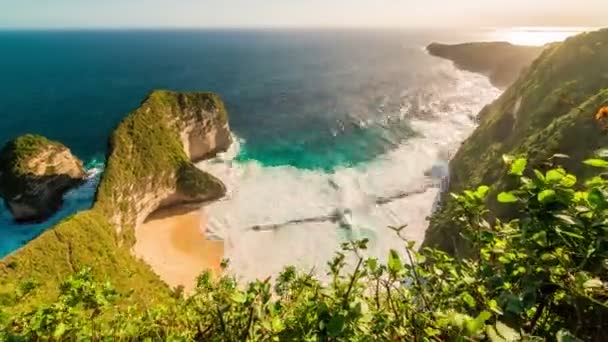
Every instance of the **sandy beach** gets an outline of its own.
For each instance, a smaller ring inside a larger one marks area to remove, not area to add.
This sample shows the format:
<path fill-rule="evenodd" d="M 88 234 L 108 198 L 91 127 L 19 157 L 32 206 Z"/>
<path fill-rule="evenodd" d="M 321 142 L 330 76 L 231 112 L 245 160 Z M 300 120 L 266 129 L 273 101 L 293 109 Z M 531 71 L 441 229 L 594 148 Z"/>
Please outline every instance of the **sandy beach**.
<path fill-rule="evenodd" d="M 206 269 L 210 269 L 214 274 L 218 274 L 220 270 L 220 265 L 224 252 L 224 242 L 216 240 L 207 240 L 205 234 L 206 221 L 203 210 L 195 210 L 179 208 L 169 208 L 160 210 L 152 214 L 136 231 L 136 243 L 134 247 L 135 255 L 147 262 L 158 275 L 171 287 L 184 286 L 185 291 L 189 292 L 194 289 L 198 275 Z"/>

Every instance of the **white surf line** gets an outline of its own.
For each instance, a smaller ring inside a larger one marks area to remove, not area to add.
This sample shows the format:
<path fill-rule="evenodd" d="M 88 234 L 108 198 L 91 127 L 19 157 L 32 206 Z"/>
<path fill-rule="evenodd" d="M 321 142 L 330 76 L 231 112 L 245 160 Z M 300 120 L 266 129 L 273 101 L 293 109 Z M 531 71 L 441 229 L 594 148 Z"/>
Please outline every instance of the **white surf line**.
<path fill-rule="evenodd" d="M 259 232 L 264 232 L 275 231 L 286 226 L 297 225 L 308 223 L 322 223 L 327 222 L 336 223 L 340 223 L 340 228 L 349 228 L 350 224 L 343 222 L 344 215 L 337 210 L 332 214 L 307 218 L 290 220 L 282 223 L 255 225 L 247 229 Z M 380 206 L 388 204 L 397 200 L 415 195 L 424 193 L 431 188 L 438 187 L 432 181 L 428 181 L 419 188 L 414 190 L 401 192 L 393 196 L 381 197 L 376 197 L 375 204 Z M 344 212 L 345 213 L 349 212 L 348 208 Z"/>

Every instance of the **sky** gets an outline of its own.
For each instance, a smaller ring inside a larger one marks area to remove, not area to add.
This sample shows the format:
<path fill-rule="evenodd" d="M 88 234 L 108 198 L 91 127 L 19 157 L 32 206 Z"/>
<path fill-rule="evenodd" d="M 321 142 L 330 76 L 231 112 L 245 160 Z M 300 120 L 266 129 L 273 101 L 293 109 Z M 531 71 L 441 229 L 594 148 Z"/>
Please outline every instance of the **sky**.
<path fill-rule="evenodd" d="M 327 27 L 498 27 L 521 26 L 605 26 L 608 12 L 608 0 L 0 0 L 0 27 L 7 28 L 160 28 L 164 27 L 183 28 L 220 28 Z"/>

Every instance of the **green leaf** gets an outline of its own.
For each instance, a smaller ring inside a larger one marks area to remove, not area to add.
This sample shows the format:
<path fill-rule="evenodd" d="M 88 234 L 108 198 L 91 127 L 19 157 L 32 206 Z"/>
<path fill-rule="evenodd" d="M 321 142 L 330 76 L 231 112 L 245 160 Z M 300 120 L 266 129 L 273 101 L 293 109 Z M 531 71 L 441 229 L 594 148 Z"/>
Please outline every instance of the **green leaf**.
<path fill-rule="evenodd" d="M 498 202 L 503 203 L 513 203 L 518 201 L 518 199 L 515 195 L 510 192 L 501 192 L 497 197 Z"/>
<path fill-rule="evenodd" d="M 327 326 L 328 332 L 331 337 L 335 337 L 339 336 L 342 332 L 346 321 L 345 317 L 341 315 L 338 315 L 331 318 Z"/>
<path fill-rule="evenodd" d="M 243 293 L 239 292 L 235 292 L 237 293 L 232 294 L 231 299 L 235 302 L 241 304 L 245 303 L 247 299 L 247 296 Z"/>
<path fill-rule="evenodd" d="M 594 167 L 603 168 L 608 168 L 608 161 L 606 161 L 602 159 L 588 159 L 583 162 L 583 163 L 590 166 Z"/>
<path fill-rule="evenodd" d="M 583 225 L 581 221 L 569 215 L 563 214 L 557 214 L 553 216 L 559 219 L 565 223 L 566 223 L 570 225 L 578 226 L 582 227 Z"/>
<path fill-rule="evenodd" d="M 547 203 L 555 199 L 556 192 L 555 191 L 551 189 L 546 189 L 548 190 L 544 190 L 537 195 L 538 200 L 542 203 Z"/>
<path fill-rule="evenodd" d="M 575 185 L 577 181 L 577 177 L 571 174 L 567 174 L 561 179 L 560 184 L 565 187 L 571 187 Z"/>
<path fill-rule="evenodd" d="M 506 340 L 497 333 L 495 328 L 491 326 L 487 326 L 486 328 L 486 332 L 491 342 L 506 342 Z"/>
<path fill-rule="evenodd" d="M 566 174 L 565 170 L 558 168 L 559 169 L 554 169 L 547 171 L 545 178 L 547 182 L 557 182 L 561 180 Z"/>
<path fill-rule="evenodd" d="M 608 158 L 608 149 L 604 148 L 605 149 L 601 149 L 595 152 L 595 155 L 600 158 Z"/>
<path fill-rule="evenodd" d="M 474 319 L 470 319 L 466 321 L 465 326 L 466 329 L 469 336 L 473 336 L 478 334 L 485 326 L 485 322 L 492 316 L 491 313 L 487 312 L 488 311 L 483 311 Z"/>
<path fill-rule="evenodd" d="M 271 325 L 273 331 L 279 332 L 285 329 L 285 326 L 282 321 L 279 317 L 274 317 L 276 318 L 273 318 Z"/>
<path fill-rule="evenodd" d="M 515 159 L 514 157 L 509 155 L 503 154 L 502 157 L 503 161 L 506 165 L 510 165 L 513 161 Z"/>
<path fill-rule="evenodd" d="M 546 231 L 541 231 L 536 233 L 532 236 L 532 240 L 536 242 L 539 246 L 544 247 L 548 246 L 547 245 L 547 236 Z"/>
<path fill-rule="evenodd" d="M 480 199 L 484 199 L 487 195 L 490 189 L 490 187 L 483 185 L 478 187 L 475 193 L 476 197 Z"/>
<path fill-rule="evenodd" d="M 503 337 L 505 341 L 519 341 L 521 338 L 521 334 L 512 328 L 501 322 L 497 322 L 496 325 L 496 331 L 497 331 L 499 335 Z"/>
<path fill-rule="evenodd" d="M 588 194 L 587 198 L 590 204 L 591 203 L 593 206 L 598 207 L 603 207 L 606 203 L 606 201 L 604 195 L 600 189 L 594 188 Z"/>
<path fill-rule="evenodd" d="M 466 292 L 465 292 L 461 294 L 462 301 L 463 300 L 470 308 L 474 308 L 476 306 L 476 302 L 474 298 L 470 293 Z"/>
<path fill-rule="evenodd" d="M 539 180 L 543 183 L 545 182 L 545 178 L 543 174 L 543 173 L 538 170 L 535 169 L 534 172 L 538 180 Z"/>
<path fill-rule="evenodd" d="M 556 228 L 556 232 L 560 233 L 558 234 L 562 234 L 578 239 L 584 239 L 584 237 L 582 235 L 574 233 L 569 231 L 563 230 L 559 228 Z"/>
<path fill-rule="evenodd" d="M 62 322 L 57 325 L 53 334 L 53 337 L 57 339 L 62 337 L 65 333 L 67 330 L 67 326 L 65 325 L 66 324 Z"/>
<path fill-rule="evenodd" d="M 391 249 L 389 252 L 388 262 L 387 263 L 389 270 L 390 271 L 395 274 L 399 273 L 403 269 L 403 265 L 400 259 L 398 254 L 395 250 Z"/>
<path fill-rule="evenodd" d="M 518 158 L 512 162 L 510 169 L 509 174 L 517 176 L 522 176 L 527 164 L 527 160 L 524 158 Z"/>
<path fill-rule="evenodd" d="M 556 337 L 557 342 L 575 342 L 576 340 L 575 336 L 571 333 L 568 331 L 564 329 L 562 329 L 557 332 Z"/>
<path fill-rule="evenodd" d="M 541 255 L 541 260 L 546 262 L 549 261 L 555 260 L 556 258 L 553 254 L 549 253 L 545 253 Z"/>
<path fill-rule="evenodd" d="M 507 303 L 505 309 L 507 311 L 515 314 L 518 315 L 522 313 L 524 309 L 521 301 L 517 296 L 513 295 L 509 295 L 507 299 Z"/>
<path fill-rule="evenodd" d="M 594 279 L 587 280 L 583 285 L 584 288 L 588 289 L 597 288 L 601 288 L 603 287 L 603 283 L 600 279 L 596 278 L 592 278 Z"/>

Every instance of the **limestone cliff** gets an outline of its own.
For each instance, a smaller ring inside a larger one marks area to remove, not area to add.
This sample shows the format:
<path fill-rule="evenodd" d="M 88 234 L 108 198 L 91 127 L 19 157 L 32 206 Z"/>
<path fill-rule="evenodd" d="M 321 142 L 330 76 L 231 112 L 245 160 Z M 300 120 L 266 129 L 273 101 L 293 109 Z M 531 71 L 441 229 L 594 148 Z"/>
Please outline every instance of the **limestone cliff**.
<path fill-rule="evenodd" d="M 550 158 L 556 153 L 568 154 L 571 159 L 561 159 L 559 163 L 578 176 L 586 177 L 591 170 L 583 166 L 580 161 L 590 157 L 596 149 L 608 146 L 606 123 L 593 119 L 598 110 L 608 103 L 608 29 L 577 35 L 562 43 L 550 45 L 521 77 L 496 100 L 479 113 L 479 126 L 460 148 L 450 163 L 450 181 L 449 192 L 458 192 L 484 184 L 493 187 L 488 205 L 499 216 L 510 216 L 509 207 L 496 203 L 496 194 L 507 186 L 511 180 L 507 177 L 501 155 L 526 155 L 532 166 L 542 170 L 555 161 Z M 434 215 L 426 234 L 425 245 L 438 246 L 455 254 L 466 253 L 467 248 L 459 236 L 459 224 L 455 217 L 453 205 L 448 201 L 440 211 Z"/>
<path fill-rule="evenodd" d="M 15 310 L 43 302 L 54 295 L 57 282 L 81 267 L 88 266 L 102 279 L 110 278 L 122 292 L 134 290 L 134 300 L 148 304 L 167 298 L 169 292 L 167 288 L 146 264 L 132 256 L 130 251 L 134 237 L 134 230 L 154 211 L 163 206 L 186 203 L 196 204 L 222 197 L 226 188 L 218 179 L 196 168 L 193 162 L 225 150 L 231 145 L 231 138 L 227 114 L 222 101 L 217 95 L 209 93 L 179 93 L 168 91 L 154 91 L 143 101 L 141 105 L 121 122 L 111 136 L 106 162 L 106 168 L 102 176 L 93 207 L 69 218 L 44 233 L 24 247 L 0 261 L 0 278 L 7 280 L 0 283 L 0 295 L 14 291 L 23 280 L 34 281 L 41 285 L 36 292 L 24 301 L 15 304 Z"/>
<path fill-rule="evenodd" d="M 207 93 L 177 93 L 166 91 L 155 91 L 143 102 L 141 106 L 124 120 L 114 132 L 111 138 L 107 164 L 98 191 L 95 207 L 105 212 L 116 227 L 119 235 L 127 237 L 133 233 L 133 229 L 144 221 L 150 213 L 161 207 L 181 203 L 199 203 L 220 198 L 225 194 L 224 185 L 216 178 L 195 168 L 192 163 L 227 149 L 232 142 L 225 109 L 218 96 Z"/>
<path fill-rule="evenodd" d="M 48 218 L 61 206 L 65 192 L 81 183 L 86 175 L 82 162 L 72 154 L 70 150 L 60 143 L 49 140 L 41 136 L 27 134 L 8 142 L 0 152 L 0 194 L 3 198 L 9 210 L 17 221 L 39 221 Z"/>
<path fill-rule="evenodd" d="M 427 51 L 432 55 L 453 61 L 456 66 L 468 71 L 480 73 L 488 76 L 493 85 L 499 88 L 505 88 L 512 84 L 518 77 L 524 69 L 528 67 L 543 51 L 544 47 L 530 46 L 520 46 L 511 44 L 507 42 L 478 42 L 453 45 L 449 45 L 437 43 L 432 43 L 427 47 Z"/>

